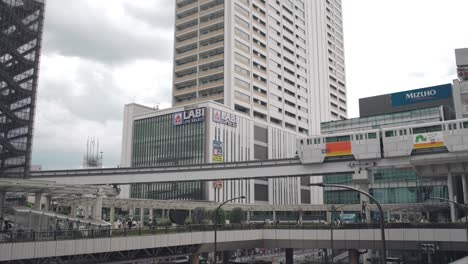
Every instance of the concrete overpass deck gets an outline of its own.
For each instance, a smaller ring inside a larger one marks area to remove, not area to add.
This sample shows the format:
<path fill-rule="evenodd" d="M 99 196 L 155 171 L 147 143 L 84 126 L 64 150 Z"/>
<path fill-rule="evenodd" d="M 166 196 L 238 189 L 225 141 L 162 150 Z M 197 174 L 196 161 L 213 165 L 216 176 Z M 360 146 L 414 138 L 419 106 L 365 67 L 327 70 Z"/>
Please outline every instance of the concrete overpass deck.
<path fill-rule="evenodd" d="M 137 251 L 144 251 L 147 257 L 158 257 L 155 249 L 162 248 L 188 246 L 197 246 L 188 254 L 194 254 L 213 251 L 214 236 L 213 225 L 205 226 L 180 226 L 175 228 L 122 230 L 78 230 L 31 234 L 27 232 L 13 234 L 0 233 L 0 261 L 9 261 L 48 258 L 68 258 L 75 256 L 94 255 L 96 259 L 103 254 L 121 254 L 130 251 L 134 252 L 134 256 L 138 255 Z M 218 250 L 230 250 L 248 248 L 283 248 L 310 249 L 331 248 L 329 225 L 260 225 L 231 225 L 221 227 L 218 232 Z M 464 224 L 400 224 L 387 224 L 386 228 L 387 248 L 391 250 L 420 250 L 421 244 L 434 244 L 437 251 L 468 251 L 468 237 Z M 369 224 L 352 224 L 340 226 L 334 230 L 334 249 L 379 249 L 381 245 L 380 231 L 378 226 Z"/>

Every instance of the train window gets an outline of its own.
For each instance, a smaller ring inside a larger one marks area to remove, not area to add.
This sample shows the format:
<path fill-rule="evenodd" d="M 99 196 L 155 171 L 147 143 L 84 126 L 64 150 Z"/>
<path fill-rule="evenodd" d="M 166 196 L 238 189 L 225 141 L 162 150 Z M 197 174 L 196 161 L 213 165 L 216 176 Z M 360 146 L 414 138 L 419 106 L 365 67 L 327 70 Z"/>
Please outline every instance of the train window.
<path fill-rule="evenodd" d="M 328 137 L 325 139 L 326 143 L 340 142 L 349 141 L 351 140 L 351 137 L 349 136 L 337 136 L 335 137 Z"/>
<path fill-rule="evenodd" d="M 463 122 L 463 127 L 464 129 L 468 128 L 468 122 Z"/>
<path fill-rule="evenodd" d="M 394 131 L 386 131 L 385 133 L 385 137 L 394 137 L 395 135 Z"/>
<path fill-rule="evenodd" d="M 407 130 L 405 129 L 403 129 L 398 132 L 400 132 L 400 136 L 407 135 Z"/>
<path fill-rule="evenodd" d="M 435 125 L 437 126 L 421 127 L 417 128 L 413 128 L 413 134 L 419 134 L 433 132 L 438 132 L 443 130 L 441 125 Z"/>
<path fill-rule="evenodd" d="M 377 138 L 377 134 L 375 133 L 368 133 L 368 139 L 376 139 Z"/>
<path fill-rule="evenodd" d="M 304 140 L 300 140 L 300 144 L 303 145 L 304 144 Z"/>

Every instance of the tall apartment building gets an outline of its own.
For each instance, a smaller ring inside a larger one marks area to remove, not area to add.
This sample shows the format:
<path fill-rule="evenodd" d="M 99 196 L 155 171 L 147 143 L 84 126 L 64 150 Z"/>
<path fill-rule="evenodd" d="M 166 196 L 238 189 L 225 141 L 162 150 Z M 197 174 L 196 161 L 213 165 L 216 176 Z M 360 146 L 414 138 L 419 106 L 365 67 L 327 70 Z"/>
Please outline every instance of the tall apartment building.
<path fill-rule="evenodd" d="M 321 121 L 339 120 L 347 117 L 341 0 L 276 0 L 176 0 L 176 16 L 173 97 L 173 106 L 178 107 L 212 100 L 224 104 L 232 109 L 258 119 L 276 124 L 289 130 L 304 134 L 318 134 Z"/>
<path fill-rule="evenodd" d="M 35 111 L 36 92 L 38 83 L 39 65 L 40 58 L 44 15 L 44 0 L 1 0 L 0 5 L 0 177 L 15 178 L 27 178 L 30 167 L 33 126 Z"/>

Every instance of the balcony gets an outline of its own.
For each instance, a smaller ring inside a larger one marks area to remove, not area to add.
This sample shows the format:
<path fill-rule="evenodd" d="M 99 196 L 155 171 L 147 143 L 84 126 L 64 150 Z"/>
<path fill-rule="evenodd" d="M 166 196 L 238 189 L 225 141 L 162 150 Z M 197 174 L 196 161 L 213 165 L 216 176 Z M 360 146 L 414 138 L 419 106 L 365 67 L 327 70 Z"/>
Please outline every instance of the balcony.
<path fill-rule="evenodd" d="M 218 42 L 210 44 L 205 46 L 201 46 L 199 49 L 200 53 L 208 50 L 224 47 L 224 41 L 220 42 Z"/>
<path fill-rule="evenodd" d="M 267 51 L 266 48 L 265 48 L 254 42 L 254 46 L 258 48 L 260 50 L 266 52 Z"/>
<path fill-rule="evenodd" d="M 190 16 L 179 19 L 177 19 L 176 24 L 178 26 L 186 22 L 192 21 L 193 20 L 198 19 L 198 13 L 195 13 L 191 15 Z"/>
<path fill-rule="evenodd" d="M 219 86 L 223 86 L 224 84 L 224 80 L 220 80 L 220 81 L 211 82 L 203 84 L 200 84 L 199 86 L 199 90 L 201 90 L 213 88 Z"/>
<path fill-rule="evenodd" d="M 210 75 L 219 74 L 224 72 L 224 66 L 220 67 L 219 67 L 212 69 L 211 69 L 204 71 L 200 71 L 199 76 L 200 77 L 205 77 Z"/>
<path fill-rule="evenodd" d="M 199 39 L 200 41 L 208 39 L 216 36 L 223 35 L 224 35 L 224 29 L 218 29 L 218 30 L 210 32 L 206 34 L 200 35 Z"/>
<path fill-rule="evenodd" d="M 180 36 L 185 34 L 190 33 L 194 31 L 198 30 L 198 24 L 194 25 L 188 28 L 181 30 L 176 30 L 176 36 Z"/>
<path fill-rule="evenodd" d="M 198 8 L 198 3 L 196 0 L 195 2 L 183 7 L 179 8 L 177 8 L 177 12 L 175 13 L 179 14 L 192 9 L 196 7 Z"/>
<path fill-rule="evenodd" d="M 222 10 L 224 10 L 225 5 L 223 4 L 221 5 L 215 6 L 206 10 L 201 11 L 200 13 L 200 17 L 201 17 L 208 14 L 216 12 Z"/>
<path fill-rule="evenodd" d="M 175 69 L 176 72 L 186 69 L 188 69 L 188 68 L 197 66 L 198 62 L 196 59 L 195 61 L 176 66 Z"/>
<path fill-rule="evenodd" d="M 218 54 L 220 55 L 213 56 L 206 58 L 200 59 L 199 62 L 200 65 L 217 61 L 224 60 L 224 54 Z"/>
<path fill-rule="evenodd" d="M 176 54 L 175 56 L 176 60 L 187 57 L 193 55 L 197 54 L 198 50 L 195 48 L 196 49 L 189 50 L 185 52 Z"/>
<path fill-rule="evenodd" d="M 197 73 L 192 73 L 194 74 L 187 75 L 180 77 L 175 77 L 174 81 L 175 85 L 177 83 L 179 83 L 190 80 L 198 78 L 197 77 Z"/>
<path fill-rule="evenodd" d="M 218 17 L 218 18 L 202 22 L 201 20 L 200 22 L 200 29 L 213 25 L 219 23 L 224 22 L 224 16 L 220 17 Z"/>
<path fill-rule="evenodd" d="M 198 101 L 201 102 L 212 101 L 219 100 L 223 100 L 224 98 L 224 93 L 220 93 L 222 94 L 213 95 L 204 97 L 199 97 Z"/>
<path fill-rule="evenodd" d="M 176 40 L 176 48 L 179 48 L 187 45 L 192 44 L 198 41 L 198 40 L 197 36 L 194 37 L 183 41 L 177 42 Z"/>
<path fill-rule="evenodd" d="M 197 87 L 195 84 L 195 86 L 188 88 L 179 90 L 175 89 L 174 96 L 177 96 L 193 92 L 196 92 L 197 91 Z"/>

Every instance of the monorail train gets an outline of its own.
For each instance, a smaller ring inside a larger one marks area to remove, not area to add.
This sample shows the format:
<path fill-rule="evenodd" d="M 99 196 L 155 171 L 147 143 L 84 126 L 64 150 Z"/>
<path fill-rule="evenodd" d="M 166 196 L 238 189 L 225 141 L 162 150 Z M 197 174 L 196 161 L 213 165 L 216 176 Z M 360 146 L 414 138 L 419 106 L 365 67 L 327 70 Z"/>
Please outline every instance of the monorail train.
<path fill-rule="evenodd" d="M 326 135 L 297 140 L 297 153 L 302 163 L 319 163 L 344 160 L 369 160 L 387 157 L 399 157 L 432 153 L 468 151 L 468 119 L 460 119 L 458 120 L 447 121 L 432 123 L 425 123 L 402 127 L 385 128 L 372 130 Z"/>

